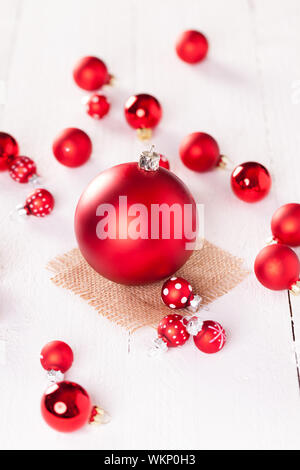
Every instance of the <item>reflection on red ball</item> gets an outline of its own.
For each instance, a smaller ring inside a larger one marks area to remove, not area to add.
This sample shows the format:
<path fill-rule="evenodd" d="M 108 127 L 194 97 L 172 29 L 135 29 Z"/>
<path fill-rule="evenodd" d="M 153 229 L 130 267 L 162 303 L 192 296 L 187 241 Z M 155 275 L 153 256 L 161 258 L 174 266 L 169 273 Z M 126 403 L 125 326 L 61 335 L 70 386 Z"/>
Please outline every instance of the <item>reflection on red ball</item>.
<path fill-rule="evenodd" d="M 224 346 L 226 342 L 226 335 L 225 331 L 221 325 L 217 322 L 209 320 L 203 322 L 202 328 L 197 335 L 193 338 L 195 344 L 199 350 L 208 354 L 216 353 L 221 350 Z"/>
<path fill-rule="evenodd" d="M 154 128 L 159 122 L 162 116 L 162 111 L 161 106 L 158 100 L 154 97 L 148 94 L 138 94 L 130 97 L 126 102 L 124 110 L 126 119 L 129 125 L 135 129 Z"/>
<path fill-rule="evenodd" d="M 246 162 L 236 167 L 232 173 L 231 178 L 231 186 L 234 193 L 238 198 L 246 202 L 251 203 L 259 201 L 265 197 L 269 193 L 271 186 L 271 177 L 267 169 L 262 165 L 256 162 Z"/>
<path fill-rule="evenodd" d="M 206 37 L 201 33 L 197 31 L 193 30 L 189 30 L 182 33 L 179 37 L 176 43 L 176 51 L 179 58 L 188 63 L 193 64 L 197 63 L 201 61 L 206 57 L 208 50 L 208 42 Z"/>
<path fill-rule="evenodd" d="M 18 144 L 14 138 L 10 135 L 6 133 L 2 132 L 0 132 L 0 171 L 4 171 L 8 169 L 10 164 L 14 158 L 18 155 L 19 149 Z"/>
<path fill-rule="evenodd" d="M 196 132 L 186 136 L 181 143 L 179 151 L 182 162 L 190 169 L 199 172 L 205 172 L 214 169 L 218 164 L 220 160 L 220 152 L 219 147 L 215 139 L 208 134 L 201 132 Z"/>
<path fill-rule="evenodd" d="M 76 83 L 79 87 L 85 90 L 90 91 L 95 91 L 110 81 L 110 76 L 108 72 L 107 68 L 104 62 L 100 59 L 96 57 L 91 56 L 87 56 L 79 60 L 75 67 L 73 71 L 73 76 Z"/>
<path fill-rule="evenodd" d="M 42 366 L 46 371 L 51 370 L 60 371 L 64 373 L 70 368 L 73 362 L 73 354 L 72 350 L 69 345 L 62 341 L 51 341 L 44 346 L 41 351 L 40 356 L 40 361 Z"/>
<path fill-rule="evenodd" d="M 90 157 L 92 150 L 92 143 L 89 137 L 85 132 L 80 129 L 76 128 L 67 128 L 62 131 L 57 137 L 54 141 L 53 146 L 53 152 L 56 159 L 62 164 L 69 167 L 77 167 L 83 165 Z"/>
<path fill-rule="evenodd" d="M 290 203 L 284 205 L 277 209 L 272 218 L 271 223 L 271 228 L 274 239 L 279 242 L 291 246 L 300 246 L 300 204 L 296 203 Z"/>
<path fill-rule="evenodd" d="M 41 411 L 43 417 L 49 426 L 60 432 L 73 432 L 88 423 L 91 413 L 92 406 L 89 396 L 85 390 L 79 385 L 73 382 L 63 381 L 49 386 L 42 398 L 41 405 Z"/>
<path fill-rule="evenodd" d="M 299 260 L 295 252 L 287 246 L 276 244 L 274 245 L 266 246 L 260 251 L 255 260 L 254 268 L 256 276 L 260 283 L 269 289 L 274 290 L 282 290 L 289 289 L 299 280 L 300 265 Z"/>

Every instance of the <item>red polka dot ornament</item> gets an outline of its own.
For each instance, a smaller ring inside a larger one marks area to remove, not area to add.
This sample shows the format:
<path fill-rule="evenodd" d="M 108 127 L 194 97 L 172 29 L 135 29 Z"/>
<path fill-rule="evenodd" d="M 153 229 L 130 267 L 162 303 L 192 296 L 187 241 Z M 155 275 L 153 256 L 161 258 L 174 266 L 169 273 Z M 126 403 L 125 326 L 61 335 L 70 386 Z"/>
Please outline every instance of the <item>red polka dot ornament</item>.
<path fill-rule="evenodd" d="M 12 179 L 17 182 L 23 184 L 29 182 L 35 184 L 38 182 L 38 178 L 36 166 L 34 161 L 28 157 L 24 156 L 18 156 L 12 160 L 9 166 L 9 174 Z"/>
<path fill-rule="evenodd" d="M 198 31 L 194 30 L 187 30 L 182 33 L 178 38 L 176 44 L 176 51 L 179 58 L 183 61 L 190 64 L 195 64 L 200 62 L 204 60 L 207 55 L 208 51 L 209 45 L 208 41 L 204 34 Z"/>
<path fill-rule="evenodd" d="M 19 147 L 17 142 L 15 138 L 9 134 L 8 134 L 4 132 L 0 132 L 0 172 L 8 170 L 11 163 L 14 158 L 18 155 L 19 151 Z"/>
<path fill-rule="evenodd" d="M 169 170 L 170 169 L 170 165 L 168 160 L 164 155 L 160 154 L 160 158 L 159 165 L 161 167 Z"/>
<path fill-rule="evenodd" d="M 187 341 L 190 335 L 187 331 L 183 321 L 184 319 L 182 315 L 176 314 L 169 314 L 162 319 L 159 324 L 157 330 L 158 335 L 154 342 L 154 343 L 149 352 L 150 356 L 155 356 L 167 351 L 170 348 L 181 346 Z"/>
<path fill-rule="evenodd" d="M 237 166 L 233 171 L 231 177 L 231 186 L 234 193 L 241 200 L 249 203 L 253 203 L 261 200 L 266 197 L 270 190 L 271 186 L 271 177 L 267 169 L 259 163 L 255 162 L 247 162 Z"/>
<path fill-rule="evenodd" d="M 192 170 L 200 173 L 210 171 L 218 167 L 225 167 L 228 163 L 228 158 L 220 154 L 220 150 L 217 141 L 209 134 L 202 132 L 195 132 L 186 136 L 181 142 L 179 150 L 180 157 L 185 166 Z"/>
<path fill-rule="evenodd" d="M 104 95 L 94 94 L 92 96 L 88 97 L 85 101 L 86 111 L 88 115 L 97 120 L 99 120 L 103 118 L 103 117 L 107 115 L 110 109 L 110 104 L 107 99 Z"/>
<path fill-rule="evenodd" d="M 96 57 L 92 56 L 87 56 L 80 59 L 77 63 L 73 71 L 73 77 L 77 85 L 81 88 L 88 91 L 95 91 L 101 88 L 105 85 L 112 84 L 113 77 L 108 71 L 106 64 L 100 59 Z"/>
<path fill-rule="evenodd" d="M 40 218 L 42 218 L 48 215 L 52 212 L 55 203 L 54 198 L 50 192 L 45 189 L 37 188 L 28 195 L 24 204 L 17 206 L 16 210 L 18 215 L 24 217 L 22 216 L 27 216 L 31 215 Z"/>
<path fill-rule="evenodd" d="M 65 166 L 73 168 L 78 167 L 82 165 L 87 162 L 90 157 L 92 150 L 92 143 L 90 138 L 83 130 L 76 128 L 66 128 L 57 136 L 53 143 L 52 150 L 53 148 L 53 153 L 58 162 Z"/>
<path fill-rule="evenodd" d="M 272 217 L 271 224 L 272 236 L 272 240 L 275 242 L 295 247 L 300 245 L 300 203 L 290 203 L 282 206 L 276 210 Z"/>
<path fill-rule="evenodd" d="M 172 309 L 179 309 L 186 308 L 193 312 L 197 312 L 200 308 L 201 303 L 202 299 L 199 295 L 194 295 L 193 290 L 191 285 L 188 281 L 181 277 L 174 276 L 164 282 L 161 292 L 161 297 L 166 306 Z"/>
<path fill-rule="evenodd" d="M 142 140 L 149 140 L 152 135 L 152 130 L 157 126 L 161 119 L 162 115 L 162 110 L 161 106 L 159 102 L 154 96 L 147 94 L 138 94 L 130 96 L 125 104 L 124 112 L 127 123 L 132 127 L 137 130 L 138 137 Z"/>

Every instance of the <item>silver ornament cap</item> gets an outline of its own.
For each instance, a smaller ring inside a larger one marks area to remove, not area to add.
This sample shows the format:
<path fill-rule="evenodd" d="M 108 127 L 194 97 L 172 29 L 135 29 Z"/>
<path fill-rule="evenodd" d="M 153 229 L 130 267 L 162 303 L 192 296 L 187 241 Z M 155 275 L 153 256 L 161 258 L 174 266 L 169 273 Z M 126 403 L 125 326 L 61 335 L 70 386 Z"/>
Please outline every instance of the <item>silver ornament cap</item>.
<path fill-rule="evenodd" d="M 154 152 L 154 148 L 153 144 L 150 150 L 151 151 L 143 151 L 140 156 L 139 160 L 139 164 L 138 162 L 140 168 L 146 171 L 157 171 L 159 168 L 160 156 L 158 153 Z"/>

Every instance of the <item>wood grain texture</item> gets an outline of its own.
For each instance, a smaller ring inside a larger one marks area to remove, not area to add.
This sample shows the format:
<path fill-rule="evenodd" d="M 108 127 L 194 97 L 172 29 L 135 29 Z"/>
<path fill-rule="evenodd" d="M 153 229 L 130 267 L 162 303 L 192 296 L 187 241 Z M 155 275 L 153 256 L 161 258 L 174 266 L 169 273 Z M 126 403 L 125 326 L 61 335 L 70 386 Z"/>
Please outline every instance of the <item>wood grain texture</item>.
<path fill-rule="evenodd" d="M 202 354 L 190 343 L 184 348 L 170 352 L 160 362 L 148 359 L 146 350 L 153 337 L 153 329 L 145 329 L 131 335 L 100 317 L 81 300 L 50 282 L 45 266 L 50 259 L 74 247 L 73 216 L 77 199 L 88 182 L 102 169 L 136 158 L 142 147 L 123 119 L 122 106 L 129 94 L 146 91 L 157 96 L 163 105 L 164 116 L 153 140 L 159 151 L 167 155 L 175 172 L 189 185 L 198 202 L 205 203 L 205 235 L 208 240 L 245 259 L 246 267 L 251 269 L 255 256 L 269 234 L 269 219 L 279 204 L 299 200 L 300 104 L 295 104 L 293 83 L 299 80 L 300 57 L 298 52 L 300 8 L 298 0 L 226 0 L 150 1 L 142 0 L 84 0 L 0 0 L 1 13 L 0 46 L 0 79 L 7 82 L 6 103 L 1 106 L 0 127 L 18 137 L 23 154 L 35 158 L 45 186 L 55 194 L 57 205 L 51 217 L 22 224 L 10 222 L 8 212 L 26 196 L 27 188 L 13 182 L 4 174 L 0 174 L 1 193 L 0 296 L 1 313 L 0 339 L 6 346 L 6 361 L 2 354 L 0 387 L 1 401 L 0 439 L 2 448 L 80 449 L 227 448 L 299 448 L 299 389 L 287 294 L 268 291 L 258 284 L 253 274 L 232 292 L 214 302 L 204 316 L 220 321 L 229 332 L 229 342 L 221 354 L 210 357 Z M 110 424 L 100 429 L 85 429 L 73 435 L 57 435 L 41 421 L 39 401 L 46 382 L 39 363 L 39 352 L 44 343 L 52 339 L 63 339 L 74 348 L 76 362 L 67 376 L 87 387 L 95 401 L 108 410 L 113 418 Z M 233 197 L 229 185 L 229 172 L 216 171 L 206 175 L 195 175 L 182 166 L 178 157 L 178 145 L 183 135 L 196 130 L 208 131 L 219 140 L 221 151 L 237 163 L 256 159 L 270 168 L 274 183 L 270 196 L 259 204 L 247 205 Z M 111 114 L 101 122 L 95 122 L 83 113 L 80 101 L 84 94 L 73 83 L 71 73 L 74 62 L 85 54 L 94 54 L 104 58 L 117 78 L 116 88 L 106 90 L 112 103 Z M 80 127 L 88 132 L 94 143 L 93 159 L 82 168 L 71 170 L 60 166 L 51 155 L 51 143 L 57 132 L 68 126 Z M 211 44 L 210 55 L 205 63 L 191 68 L 179 61 L 174 52 L 174 41 L 179 32 L 188 28 L 200 29 L 208 35 Z M 300 337 L 299 300 L 291 300 L 296 339 Z"/>

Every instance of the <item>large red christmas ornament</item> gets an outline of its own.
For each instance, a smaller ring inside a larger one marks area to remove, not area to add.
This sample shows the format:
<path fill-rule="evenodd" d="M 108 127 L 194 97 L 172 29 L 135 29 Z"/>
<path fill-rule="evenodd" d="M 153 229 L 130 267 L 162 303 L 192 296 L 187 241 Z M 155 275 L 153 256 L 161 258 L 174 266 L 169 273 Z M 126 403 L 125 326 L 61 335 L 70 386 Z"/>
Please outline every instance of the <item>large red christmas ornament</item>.
<path fill-rule="evenodd" d="M 42 398 L 41 405 L 41 411 L 43 417 L 49 426 L 60 432 L 72 432 L 87 424 L 91 415 L 92 407 L 89 395 L 87 393 L 81 386 L 73 382 L 63 381 L 58 383 L 53 384 L 47 389 Z"/>
<path fill-rule="evenodd" d="M 190 169 L 199 172 L 205 172 L 213 169 L 217 166 L 225 166 L 226 160 L 224 156 L 220 155 L 219 147 L 215 139 L 207 133 L 200 132 L 196 132 L 186 136 L 181 143 L 179 151 L 182 162 Z"/>
<path fill-rule="evenodd" d="M 300 265 L 299 260 L 296 254 L 292 249 L 284 245 L 277 244 L 271 245 L 265 247 L 260 251 L 255 260 L 254 268 L 256 276 L 260 283 L 269 289 L 274 290 L 281 290 L 290 289 L 294 294 L 299 293 L 299 282 Z"/>
<path fill-rule="evenodd" d="M 205 353 L 210 354 L 215 353 L 221 350 L 224 346 L 226 342 L 226 335 L 225 331 L 221 325 L 217 322 L 209 320 L 203 322 L 201 330 L 193 337 L 196 347 L 201 351 Z"/>
<path fill-rule="evenodd" d="M 86 103 L 86 108 L 87 114 L 94 118 L 95 119 L 101 119 L 108 113 L 110 108 L 110 104 L 107 99 L 104 95 L 96 94 L 94 94 L 90 97 L 89 97 Z"/>
<path fill-rule="evenodd" d="M 231 178 L 231 186 L 234 193 L 238 198 L 246 202 L 251 203 L 259 201 L 265 197 L 269 192 L 271 185 L 271 177 L 267 169 L 262 165 L 256 162 L 246 162 L 236 167 L 232 173 Z"/>
<path fill-rule="evenodd" d="M 177 314 L 170 314 L 163 318 L 159 324 L 157 330 L 158 334 L 158 338 L 160 338 L 166 343 L 168 347 L 175 347 L 183 345 L 187 341 L 189 337 L 189 333 L 187 331 L 185 326 L 182 321 L 183 317 Z"/>
<path fill-rule="evenodd" d="M 62 164 L 69 167 L 77 167 L 83 165 L 90 157 L 92 150 L 92 144 L 91 140 L 87 134 L 80 129 L 76 128 L 66 128 L 60 133 L 54 141 L 53 146 L 53 152 L 56 159 Z"/>
<path fill-rule="evenodd" d="M 124 111 L 125 113 L 125 117 L 129 125 L 138 131 L 138 137 L 142 140 L 146 140 L 151 138 L 152 133 L 152 129 L 157 126 L 162 116 L 162 111 L 161 106 L 158 100 L 154 97 L 148 94 L 139 94 L 130 96 L 125 105 Z"/>
<path fill-rule="evenodd" d="M 292 246 L 300 246 L 300 204 L 296 203 L 290 203 L 282 206 L 274 212 L 271 222 L 271 228 L 273 236 L 273 240 L 280 243 Z"/>
<path fill-rule="evenodd" d="M 108 72 L 107 67 L 103 61 L 97 57 L 87 56 L 79 60 L 75 67 L 73 71 L 73 76 L 76 83 L 79 87 L 85 90 L 90 91 L 95 91 L 102 87 L 102 86 L 111 83 L 112 77 Z"/>
<path fill-rule="evenodd" d="M 179 269 L 191 255 L 195 244 L 197 229 L 196 204 L 190 192 L 180 179 L 171 172 L 159 166 L 160 155 L 151 151 L 142 153 L 139 164 L 134 162 L 117 165 L 101 173 L 94 179 L 81 196 L 75 213 L 75 231 L 81 253 L 90 265 L 101 275 L 116 282 L 124 284 L 141 284 L 165 278 Z M 170 216 L 170 207 L 174 209 L 174 217 Z"/>
<path fill-rule="evenodd" d="M 163 168 L 168 169 L 170 169 L 170 165 L 168 160 L 164 155 L 160 154 L 160 158 L 159 165 L 160 166 Z"/>
<path fill-rule="evenodd" d="M 199 295 L 194 295 L 192 291 L 193 290 L 191 285 L 188 281 L 181 277 L 175 276 L 165 281 L 162 287 L 161 294 L 162 299 L 165 304 L 170 308 L 175 309 L 187 308 L 194 312 L 198 311 L 201 303 L 202 299 Z"/>
<path fill-rule="evenodd" d="M 51 341 L 44 346 L 41 351 L 40 356 L 40 361 L 43 368 L 48 371 L 52 370 L 56 371 L 60 371 L 64 373 L 70 368 L 73 362 L 73 354 L 72 350 L 69 345 L 62 341 Z"/>
<path fill-rule="evenodd" d="M 18 155 L 19 149 L 17 141 L 10 135 L 6 133 L 2 132 L 0 132 L 0 171 L 4 171 L 8 169 L 10 164 L 14 158 Z"/>
<path fill-rule="evenodd" d="M 17 212 L 20 216 L 27 215 L 32 215 L 38 217 L 44 217 L 52 212 L 54 205 L 54 198 L 50 192 L 45 189 L 37 188 L 29 194 L 26 200 L 24 205 L 20 205 L 16 207 Z"/>
<path fill-rule="evenodd" d="M 28 157 L 24 156 L 18 156 L 12 160 L 9 166 L 9 174 L 15 181 L 19 183 L 23 183 L 34 182 L 37 178 L 36 170 L 37 172 L 36 166 L 33 160 Z"/>
<path fill-rule="evenodd" d="M 206 57 L 208 50 L 209 45 L 206 37 L 201 33 L 197 31 L 193 30 L 189 30 L 182 33 L 179 37 L 176 43 L 176 51 L 179 58 L 185 62 L 192 64 L 197 63 L 201 61 Z"/>

